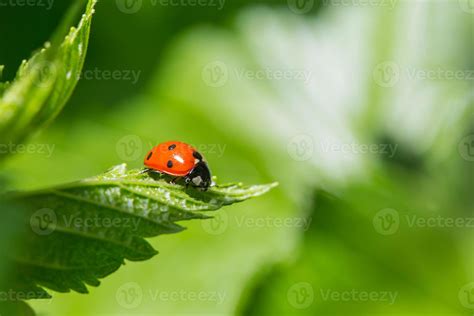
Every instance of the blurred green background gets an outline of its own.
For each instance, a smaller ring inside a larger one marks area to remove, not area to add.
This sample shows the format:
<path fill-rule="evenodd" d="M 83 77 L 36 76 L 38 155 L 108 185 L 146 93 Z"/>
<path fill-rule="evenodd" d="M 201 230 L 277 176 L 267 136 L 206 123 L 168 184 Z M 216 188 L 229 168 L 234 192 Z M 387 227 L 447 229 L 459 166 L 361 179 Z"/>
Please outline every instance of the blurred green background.
<path fill-rule="evenodd" d="M 96 175 L 115 164 L 126 162 L 132 167 L 141 167 L 143 157 L 154 144 L 175 138 L 192 144 L 205 155 L 218 182 L 264 183 L 278 181 L 281 185 L 266 196 L 218 211 L 213 221 L 186 223 L 187 231 L 150 240 L 160 254 L 147 262 L 127 264 L 85 295 L 54 293 L 52 300 L 30 302 L 39 315 L 472 315 L 474 311 L 474 119 L 474 2 L 467 0 L 429 1 L 373 0 L 203 1 L 106 0 L 98 2 L 92 28 L 89 49 L 82 77 L 68 105 L 53 124 L 30 140 L 36 150 L 9 158 L 1 168 L 10 189 L 35 189 Z M 43 1 L 44 5 L 0 5 L 0 64 L 6 65 L 4 77 L 12 79 L 19 64 L 49 38 L 71 2 Z"/>

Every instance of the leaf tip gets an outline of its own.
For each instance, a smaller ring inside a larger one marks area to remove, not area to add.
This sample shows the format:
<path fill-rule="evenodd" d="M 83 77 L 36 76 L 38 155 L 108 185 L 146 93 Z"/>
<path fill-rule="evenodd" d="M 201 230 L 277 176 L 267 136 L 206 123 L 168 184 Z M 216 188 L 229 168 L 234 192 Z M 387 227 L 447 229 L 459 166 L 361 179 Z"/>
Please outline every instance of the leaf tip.
<path fill-rule="evenodd" d="M 279 182 L 273 182 L 271 184 L 270 182 L 267 186 L 270 188 L 268 189 L 272 189 L 278 186 L 279 186 Z"/>

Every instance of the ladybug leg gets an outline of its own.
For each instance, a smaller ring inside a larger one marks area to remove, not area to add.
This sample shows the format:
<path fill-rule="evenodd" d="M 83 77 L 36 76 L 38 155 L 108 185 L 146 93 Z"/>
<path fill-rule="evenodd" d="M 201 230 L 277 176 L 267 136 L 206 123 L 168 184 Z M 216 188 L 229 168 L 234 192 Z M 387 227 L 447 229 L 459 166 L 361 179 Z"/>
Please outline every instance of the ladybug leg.
<path fill-rule="evenodd" d="M 150 172 L 152 169 L 148 168 L 144 168 L 143 170 L 138 173 L 141 174 L 142 174 Z"/>
<path fill-rule="evenodd" d="M 175 184 L 177 179 L 180 177 L 177 177 L 173 178 L 170 182 L 170 183 Z"/>
<path fill-rule="evenodd" d="M 163 174 L 159 171 L 154 169 L 148 168 L 144 168 L 143 170 L 139 172 L 139 174 L 150 173 L 152 173 L 160 175 Z"/>

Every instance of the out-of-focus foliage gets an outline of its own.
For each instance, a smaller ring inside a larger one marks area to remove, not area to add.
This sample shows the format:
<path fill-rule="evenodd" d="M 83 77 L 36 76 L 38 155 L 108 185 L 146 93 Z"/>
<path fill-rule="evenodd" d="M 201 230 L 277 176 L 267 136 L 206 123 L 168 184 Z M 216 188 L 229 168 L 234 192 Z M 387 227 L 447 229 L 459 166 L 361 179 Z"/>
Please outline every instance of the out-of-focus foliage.
<path fill-rule="evenodd" d="M 250 285 L 241 303 L 239 314 L 244 315 L 335 315 L 345 314 L 364 315 L 375 313 L 407 315 L 428 313 L 432 315 L 469 315 L 466 307 L 461 304 L 457 294 L 469 278 L 469 269 L 466 269 L 463 252 L 459 250 L 459 237 L 469 239 L 469 215 L 459 212 L 455 215 L 464 220 L 465 226 L 456 231 L 448 226 L 443 229 L 417 229 L 409 224 L 425 218 L 441 216 L 438 210 L 426 210 L 426 201 L 432 199 L 436 190 L 413 195 L 411 187 L 404 187 L 385 178 L 376 180 L 370 185 L 364 184 L 354 185 L 340 193 L 346 201 L 323 192 L 316 192 L 312 210 L 309 216 L 311 226 L 304 234 L 304 240 L 294 259 L 285 264 L 263 267 L 262 276 Z M 423 185 L 432 179 L 412 179 Z M 433 204 L 439 205 L 440 201 L 434 199 Z M 458 207 L 456 200 L 450 206 Z"/>

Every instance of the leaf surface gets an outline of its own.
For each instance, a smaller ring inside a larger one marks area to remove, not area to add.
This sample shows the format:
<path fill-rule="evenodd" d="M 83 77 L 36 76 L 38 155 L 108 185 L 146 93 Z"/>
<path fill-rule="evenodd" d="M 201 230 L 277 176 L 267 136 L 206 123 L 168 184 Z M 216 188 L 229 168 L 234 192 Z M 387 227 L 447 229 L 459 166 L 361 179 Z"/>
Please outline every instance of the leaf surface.
<path fill-rule="evenodd" d="M 121 164 L 101 175 L 60 187 L 33 192 L 11 194 L 8 198 L 22 205 L 25 211 L 25 223 L 30 226 L 22 242 L 23 247 L 14 253 L 12 259 L 16 270 L 10 283 L 19 291 L 36 292 L 35 298 L 46 298 L 50 296 L 40 287 L 46 287 L 59 292 L 67 292 L 71 290 L 81 293 L 87 293 L 87 285 L 98 286 L 100 279 L 115 271 L 123 264 L 125 259 L 132 261 L 140 261 L 149 259 L 158 253 L 144 238 L 179 232 L 185 229 L 179 222 L 192 219 L 206 219 L 211 217 L 205 211 L 214 211 L 224 206 L 243 201 L 266 193 L 278 184 L 244 186 L 240 183 L 213 187 L 204 192 L 178 184 L 172 184 L 163 176 L 153 176 L 141 173 L 140 170 L 127 170 L 126 164 Z"/>

